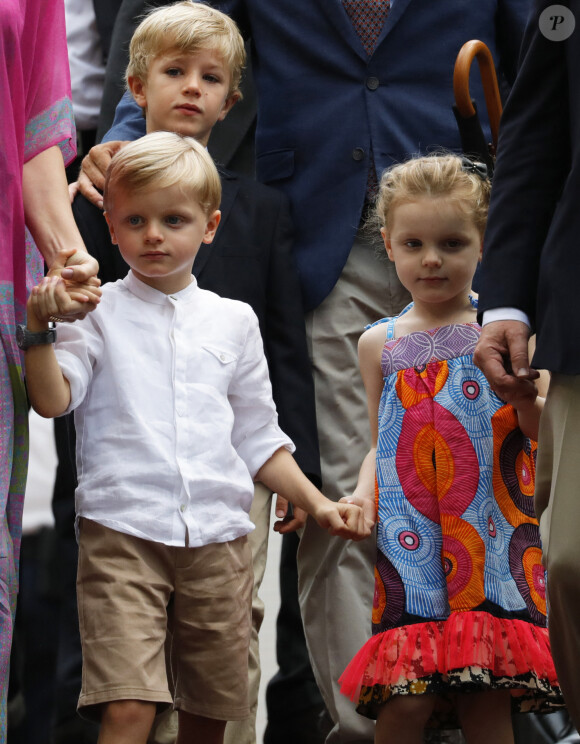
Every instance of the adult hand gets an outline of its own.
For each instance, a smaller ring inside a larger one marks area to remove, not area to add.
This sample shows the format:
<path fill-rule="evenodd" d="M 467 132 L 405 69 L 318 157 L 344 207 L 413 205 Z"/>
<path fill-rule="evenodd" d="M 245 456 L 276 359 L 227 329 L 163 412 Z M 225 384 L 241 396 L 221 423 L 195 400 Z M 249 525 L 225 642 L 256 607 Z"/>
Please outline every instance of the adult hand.
<path fill-rule="evenodd" d="M 485 375 L 491 387 L 502 399 L 507 400 L 520 396 L 522 387 L 528 388 L 530 381 L 539 378 L 539 373 L 535 370 L 531 369 L 529 364 L 528 343 L 530 328 L 524 322 L 513 320 L 504 320 L 488 323 L 483 328 L 474 355 L 474 361 Z"/>
<path fill-rule="evenodd" d="M 100 280 L 97 276 L 98 270 L 98 262 L 85 251 L 72 249 L 59 251 L 48 272 L 49 277 L 59 277 L 65 281 L 66 293 L 61 292 L 55 295 L 58 303 L 58 310 L 53 314 L 67 323 L 82 318 L 96 307 L 101 298 Z"/>
<path fill-rule="evenodd" d="M 284 534 L 290 533 L 296 531 L 304 526 L 308 515 L 306 511 L 298 507 L 293 507 L 289 511 L 289 502 L 284 497 L 277 494 L 276 501 L 275 514 L 279 521 L 276 521 L 273 526 L 274 531 Z"/>
<path fill-rule="evenodd" d="M 124 141 L 109 141 L 111 142 L 101 143 L 92 147 L 81 163 L 81 169 L 79 174 L 77 183 L 79 192 L 85 196 L 89 201 L 99 208 L 103 209 L 103 199 L 102 192 L 104 188 L 106 172 L 113 156 L 127 143 Z"/>

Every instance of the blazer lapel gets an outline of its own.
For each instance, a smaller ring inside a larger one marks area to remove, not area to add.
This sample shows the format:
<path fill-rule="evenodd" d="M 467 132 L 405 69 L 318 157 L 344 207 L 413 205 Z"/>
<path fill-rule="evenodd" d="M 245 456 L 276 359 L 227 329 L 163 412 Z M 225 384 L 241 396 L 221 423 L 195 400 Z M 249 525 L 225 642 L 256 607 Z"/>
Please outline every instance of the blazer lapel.
<path fill-rule="evenodd" d="M 359 56 L 366 61 L 368 57 L 360 39 L 353 25 L 342 4 L 341 0 L 307 0 L 313 3 L 319 3 L 330 21 L 336 28 L 338 32 Z"/>
<path fill-rule="evenodd" d="M 381 44 L 408 7 L 412 0 L 392 0 L 392 7 L 382 30 L 377 41 L 375 52 L 379 48 Z"/>
<path fill-rule="evenodd" d="M 220 178 L 222 186 L 222 198 L 220 206 L 221 214 L 220 224 L 213 242 L 209 244 L 202 243 L 194 261 L 193 272 L 196 278 L 199 278 L 203 271 L 211 254 L 219 248 L 222 234 L 236 197 L 239 187 L 239 183 L 236 175 L 227 171 L 220 169 Z"/>

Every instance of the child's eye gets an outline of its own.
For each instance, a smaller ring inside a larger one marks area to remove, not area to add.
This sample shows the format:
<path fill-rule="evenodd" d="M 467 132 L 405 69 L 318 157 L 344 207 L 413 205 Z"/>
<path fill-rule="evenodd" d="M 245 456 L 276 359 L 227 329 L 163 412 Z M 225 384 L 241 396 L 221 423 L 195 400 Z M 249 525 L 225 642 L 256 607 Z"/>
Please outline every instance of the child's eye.
<path fill-rule="evenodd" d="M 447 240 L 445 245 L 447 249 L 452 250 L 456 250 L 462 247 L 463 244 L 461 240 L 455 239 L 450 239 L 452 240 Z"/>
<path fill-rule="evenodd" d="M 183 223 L 183 218 L 178 215 L 170 215 L 165 218 L 166 223 L 171 226 L 175 226 L 179 225 Z"/>
<path fill-rule="evenodd" d="M 140 225 L 142 222 L 142 218 L 137 215 L 133 215 L 128 218 L 128 222 L 130 225 L 135 226 Z"/>
<path fill-rule="evenodd" d="M 220 79 L 217 75 L 208 73 L 204 75 L 204 80 L 205 80 L 211 83 L 220 83 Z"/>
<path fill-rule="evenodd" d="M 417 240 L 408 240 L 404 242 L 404 246 L 411 249 L 420 247 L 421 245 L 421 241 Z"/>
<path fill-rule="evenodd" d="M 166 74 L 171 77 L 175 77 L 181 74 L 181 70 L 179 68 L 175 67 L 171 67 L 166 70 Z"/>

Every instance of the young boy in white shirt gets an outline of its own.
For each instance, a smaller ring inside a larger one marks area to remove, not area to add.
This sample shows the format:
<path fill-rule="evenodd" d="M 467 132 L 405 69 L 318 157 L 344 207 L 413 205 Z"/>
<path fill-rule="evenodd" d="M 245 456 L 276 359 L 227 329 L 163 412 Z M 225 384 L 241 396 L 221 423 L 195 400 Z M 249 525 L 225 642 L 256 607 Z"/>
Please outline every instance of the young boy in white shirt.
<path fill-rule="evenodd" d="M 293 444 L 278 426 L 257 319 L 249 306 L 200 289 L 190 270 L 201 242 L 211 242 L 219 223 L 220 180 L 207 151 L 192 139 L 160 131 L 124 147 L 114 158 L 106 180 L 105 207 L 111 235 L 131 269 L 126 279 L 104 286 L 100 306 L 83 321 L 59 327 L 55 349 L 50 343 L 49 317 L 58 312 L 56 299 L 67 289 L 59 277 L 48 277 L 33 290 L 28 304 L 27 329 L 20 329 L 30 401 L 42 416 L 58 416 L 75 408 L 79 481 L 76 498 L 79 539 L 79 610 L 83 648 L 83 688 L 78 707 L 101 720 L 100 744 L 145 744 L 158 706 L 173 702 L 167 683 L 164 649 L 168 620 L 172 631 L 172 672 L 175 679 L 174 705 L 179 711 L 178 743 L 221 744 L 226 721 L 244 718 L 248 714 L 247 673 L 252 571 L 246 536 L 253 528 L 248 516 L 255 478 L 312 514 L 331 533 L 358 539 L 370 534 L 359 507 L 330 502 L 303 475 L 291 455 Z"/>

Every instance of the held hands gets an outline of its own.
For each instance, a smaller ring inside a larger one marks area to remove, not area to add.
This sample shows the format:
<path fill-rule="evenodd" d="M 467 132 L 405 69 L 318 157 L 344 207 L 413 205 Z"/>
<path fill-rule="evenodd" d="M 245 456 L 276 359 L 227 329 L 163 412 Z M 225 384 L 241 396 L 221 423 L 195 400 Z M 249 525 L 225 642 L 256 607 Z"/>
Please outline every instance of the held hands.
<path fill-rule="evenodd" d="M 339 503 L 358 505 L 362 510 L 366 529 L 371 533 L 376 521 L 376 507 L 374 498 L 370 498 L 358 495 L 356 491 L 350 496 L 342 498 Z"/>
<path fill-rule="evenodd" d="M 332 535 L 357 541 L 367 538 L 371 533 L 373 527 L 369 524 L 361 507 L 353 503 L 348 503 L 343 500 L 337 503 L 327 499 L 314 511 L 313 516 L 319 525 Z"/>
<path fill-rule="evenodd" d="M 275 514 L 279 521 L 276 521 L 273 526 L 273 530 L 282 534 L 287 534 L 296 531 L 304 526 L 308 515 L 306 511 L 298 507 L 289 505 L 289 501 L 277 493 L 276 500 Z"/>
<path fill-rule="evenodd" d="M 98 264 L 96 260 L 83 250 L 67 249 L 59 252 L 52 264 L 47 276 L 40 285 L 33 290 L 33 296 L 37 296 L 37 301 L 34 307 L 35 314 L 39 320 L 48 321 L 50 316 L 57 317 L 66 322 L 72 322 L 83 317 L 95 308 L 100 301 L 101 294 L 100 281 L 96 275 L 98 271 Z M 46 316 L 45 308 L 50 308 L 50 312 Z"/>
<path fill-rule="evenodd" d="M 534 382 L 539 376 L 539 372 L 529 367 L 528 341 L 530 330 L 526 324 L 515 320 L 489 322 L 483 328 L 474 355 L 474 361 L 485 375 L 492 389 L 502 399 L 513 404 L 514 401 L 529 399 L 535 400 L 537 394 Z"/>

